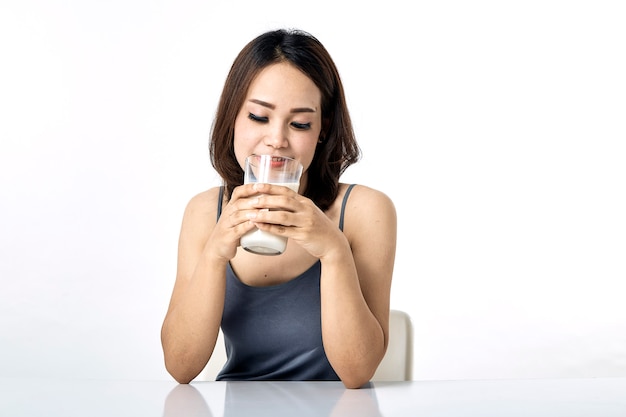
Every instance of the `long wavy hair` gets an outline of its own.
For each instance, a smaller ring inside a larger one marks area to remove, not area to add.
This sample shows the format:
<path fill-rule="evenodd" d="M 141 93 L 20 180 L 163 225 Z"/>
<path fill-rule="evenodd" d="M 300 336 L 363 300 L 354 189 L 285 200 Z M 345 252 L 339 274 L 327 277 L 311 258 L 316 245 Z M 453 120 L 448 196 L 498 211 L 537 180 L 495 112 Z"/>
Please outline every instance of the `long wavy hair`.
<path fill-rule="evenodd" d="M 212 126 L 209 147 L 211 164 L 224 181 L 227 197 L 230 198 L 235 187 L 243 184 L 243 171 L 235 157 L 234 146 L 234 127 L 236 118 L 243 104 L 250 85 L 259 72 L 264 68 L 274 63 L 289 62 L 309 77 L 321 91 L 322 131 L 320 135 L 321 142 L 317 146 L 314 157 L 308 170 L 308 181 L 303 195 L 311 199 L 322 210 L 327 210 L 337 197 L 339 186 L 339 178 L 348 167 L 360 159 L 361 151 L 357 143 L 347 106 L 343 87 L 338 71 L 330 55 L 318 39 L 305 31 L 293 29 L 280 29 L 261 34 L 246 45 L 235 59 L 227 77 Z"/>

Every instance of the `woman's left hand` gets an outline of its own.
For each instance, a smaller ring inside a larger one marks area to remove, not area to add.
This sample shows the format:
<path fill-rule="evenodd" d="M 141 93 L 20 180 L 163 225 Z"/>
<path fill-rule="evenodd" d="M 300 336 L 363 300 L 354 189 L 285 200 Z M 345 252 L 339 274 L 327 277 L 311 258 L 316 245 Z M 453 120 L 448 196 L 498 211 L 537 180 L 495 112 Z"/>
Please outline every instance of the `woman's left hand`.
<path fill-rule="evenodd" d="M 260 183 L 255 186 L 260 194 L 254 207 L 259 210 L 249 215 L 251 221 L 260 229 L 279 236 L 285 236 L 301 246 L 314 257 L 321 258 L 346 238 L 334 222 L 309 199 L 284 186 Z"/>

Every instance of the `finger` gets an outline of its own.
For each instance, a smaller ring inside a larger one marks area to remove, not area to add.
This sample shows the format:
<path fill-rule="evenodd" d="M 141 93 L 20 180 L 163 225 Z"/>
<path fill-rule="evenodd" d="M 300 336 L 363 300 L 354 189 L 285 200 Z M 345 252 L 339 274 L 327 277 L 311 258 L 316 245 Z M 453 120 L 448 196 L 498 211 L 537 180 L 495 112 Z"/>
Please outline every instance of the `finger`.
<path fill-rule="evenodd" d="M 247 213 L 247 217 L 256 224 L 259 224 L 271 226 L 283 226 L 290 227 L 297 226 L 298 217 L 297 214 L 288 211 L 280 210 L 276 210 L 263 209 Z"/>
<path fill-rule="evenodd" d="M 295 190 L 289 186 L 273 184 L 269 183 L 253 183 L 253 189 L 258 193 L 277 195 L 292 195 L 297 194 L 297 189 Z"/>
<path fill-rule="evenodd" d="M 260 193 L 254 189 L 254 184 L 244 184 L 234 188 L 232 195 L 229 202 L 234 202 L 242 198 L 246 198 Z"/>

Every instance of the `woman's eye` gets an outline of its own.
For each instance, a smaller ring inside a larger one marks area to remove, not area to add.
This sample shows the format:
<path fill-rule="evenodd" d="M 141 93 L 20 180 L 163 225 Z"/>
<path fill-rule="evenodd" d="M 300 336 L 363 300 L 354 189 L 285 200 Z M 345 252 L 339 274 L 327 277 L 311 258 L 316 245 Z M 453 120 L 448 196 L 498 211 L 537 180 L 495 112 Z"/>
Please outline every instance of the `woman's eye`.
<path fill-rule="evenodd" d="M 265 117 L 261 117 L 256 115 L 252 113 L 249 113 L 248 118 L 251 120 L 258 122 L 267 122 L 269 118 Z"/>
<path fill-rule="evenodd" d="M 302 123 L 292 122 L 292 126 L 300 130 L 306 130 L 310 129 L 311 125 L 310 123 Z"/>
<path fill-rule="evenodd" d="M 263 123 L 267 123 L 269 120 L 269 118 L 256 115 L 252 113 L 249 113 L 248 116 L 249 119 L 255 122 Z M 305 123 L 291 122 L 291 124 L 295 129 L 302 130 L 307 130 L 311 128 L 311 123 Z"/>

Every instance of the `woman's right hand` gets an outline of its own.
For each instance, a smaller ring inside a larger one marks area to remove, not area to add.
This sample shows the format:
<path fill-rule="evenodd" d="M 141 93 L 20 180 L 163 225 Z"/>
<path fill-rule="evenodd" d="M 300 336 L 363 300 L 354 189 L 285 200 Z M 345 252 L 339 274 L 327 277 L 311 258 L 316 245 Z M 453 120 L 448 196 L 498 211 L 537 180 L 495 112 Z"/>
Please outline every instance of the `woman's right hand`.
<path fill-rule="evenodd" d="M 254 188 L 254 184 L 246 184 L 235 188 L 229 201 L 223 206 L 221 215 L 210 234 L 207 240 L 204 250 L 205 254 L 212 256 L 219 257 L 227 261 L 231 260 L 236 254 L 242 236 L 256 227 L 250 220 L 250 214 L 257 210 L 254 206 L 258 201 L 256 197 L 259 193 Z"/>

